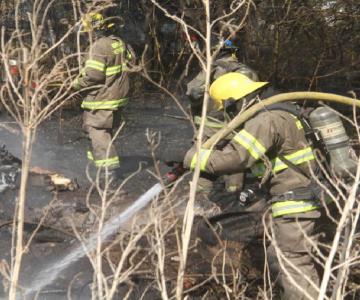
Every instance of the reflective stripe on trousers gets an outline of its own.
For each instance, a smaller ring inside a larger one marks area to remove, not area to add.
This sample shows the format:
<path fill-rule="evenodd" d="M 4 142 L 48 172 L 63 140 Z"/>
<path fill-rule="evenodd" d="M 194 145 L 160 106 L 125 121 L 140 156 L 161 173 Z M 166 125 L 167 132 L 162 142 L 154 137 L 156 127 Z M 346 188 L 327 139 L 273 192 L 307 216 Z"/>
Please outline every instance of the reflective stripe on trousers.
<path fill-rule="evenodd" d="M 111 157 L 106 159 L 95 160 L 91 151 L 88 151 L 87 154 L 87 158 L 94 163 L 96 167 L 109 167 L 120 166 L 120 160 L 118 156 Z"/>
<path fill-rule="evenodd" d="M 82 108 L 84 109 L 95 110 L 99 110 L 103 109 L 108 110 L 114 110 L 127 104 L 128 102 L 128 98 L 121 98 L 123 99 L 113 100 L 91 101 L 84 100 L 81 105 Z"/>
<path fill-rule="evenodd" d="M 291 154 L 283 156 L 285 157 L 285 158 L 295 165 L 299 165 L 301 164 L 315 159 L 311 146 Z M 271 172 L 275 173 L 288 168 L 289 166 L 280 159 L 278 157 L 271 161 L 273 167 Z M 256 176 L 259 177 L 263 176 L 266 170 L 265 164 L 263 163 L 258 163 L 251 168 L 252 173 Z"/>
<path fill-rule="evenodd" d="M 275 217 L 280 217 L 278 216 L 293 214 L 298 213 L 302 213 L 314 210 L 319 208 L 320 207 L 320 203 L 316 201 L 306 200 L 288 200 L 290 201 L 286 201 L 276 202 L 271 205 L 272 211 L 272 216 Z"/>

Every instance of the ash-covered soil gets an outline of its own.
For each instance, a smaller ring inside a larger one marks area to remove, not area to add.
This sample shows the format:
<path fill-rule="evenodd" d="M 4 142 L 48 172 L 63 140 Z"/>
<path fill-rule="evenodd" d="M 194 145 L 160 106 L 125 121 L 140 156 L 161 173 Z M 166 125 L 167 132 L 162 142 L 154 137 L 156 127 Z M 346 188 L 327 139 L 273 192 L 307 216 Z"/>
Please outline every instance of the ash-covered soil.
<path fill-rule="evenodd" d="M 158 159 L 166 159 L 168 155 L 177 155 L 189 147 L 193 134 L 191 124 L 186 120 L 181 119 L 183 116 L 180 110 L 168 98 L 165 102 L 159 93 L 145 94 L 140 98 L 133 99 L 123 110 L 124 126 L 115 142 L 121 159 L 122 171 L 127 175 L 137 170 L 140 162 L 144 162 L 145 169 L 152 167 L 153 161 L 150 154 L 145 131 L 159 132 L 161 138 L 158 148 Z M 66 109 L 61 114 L 57 113 L 39 127 L 33 150 L 32 166 L 38 166 L 45 169 L 54 170 L 72 178 L 76 178 L 81 186 L 88 184 L 85 172 L 88 161 L 86 157 L 86 152 L 89 142 L 82 130 L 82 115 L 80 109 Z M 0 126 L 0 141 L 4 142 L 11 153 L 21 158 L 21 135 L 12 133 Z M 138 183 L 130 184 L 127 188 L 131 189 L 130 185 L 137 185 L 135 190 L 140 193 L 149 187 L 147 180 L 141 180 L 134 178 Z M 15 130 L 19 128 L 13 123 L 10 117 L 0 113 L 0 122 Z"/>
<path fill-rule="evenodd" d="M 45 180 L 40 180 L 42 175 L 31 176 L 25 212 L 25 242 L 31 241 L 24 256 L 21 273 L 20 290 L 24 299 L 31 299 L 36 294 L 26 294 L 26 290 L 35 284 L 34 279 L 40 274 L 40 279 L 45 280 L 49 267 L 56 266 L 58 261 L 70 254 L 79 247 L 78 235 L 87 237 L 96 231 L 98 221 L 89 207 L 96 211 L 102 203 L 96 189 L 89 193 L 90 184 L 86 169 L 92 178 L 96 173 L 88 164 L 86 153 L 89 141 L 81 129 L 82 121 L 81 109 L 59 111 L 48 120 L 44 121 L 38 129 L 32 155 L 31 166 L 53 171 L 77 180 L 80 187 L 77 191 L 49 191 Z M 141 195 L 157 182 L 154 165 L 146 133 L 157 133 L 156 158 L 159 162 L 160 172 L 164 175 L 169 169 L 162 160 L 179 160 L 190 146 L 193 135 L 193 128 L 174 104 L 161 98 L 160 94 L 144 94 L 140 99 L 134 99 L 123 111 L 125 124 L 115 143 L 121 158 L 121 169 L 125 177 L 131 174 L 136 173 L 123 187 L 121 195 L 114 198 L 106 216 L 107 220 L 121 213 Z M 182 219 L 187 200 L 189 176 L 184 178 L 166 202 L 162 196 L 156 203 L 142 210 L 134 219 L 127 222 L 111 238 L 117 241 L 104 256 L 104 274 L 113 274 L 113 265 L 119 263 L 124 252 L 124 242 L 152 222 L 155 213 L 161 218 L 164 228 L 170 229 L 161 237 L 166 249 L 165 262 L 166 287 L 172 292 L 176 284 L 176 278 L 178 269 L 177 236 L 180 232 Z M 231 269 L 223 270 L 221 248 L 215 243 L 209 249 L 200 244 L 195 232 L 198 224 L 202 221 L 203 207 L 207 206 L 211 213 L 219 212 L 219 208 L 205 200 L 200 199 L 195 211 L 196 217 L 184 287 L 193 291 L 190 299 L 200 299 L 207 293 L 206 299 L 216 299 L 224 292 L 220 285 L 209 279 L 216 274 L 223 276 L 224 272 L 233 277 Z M 156 273 L 157 257 L 154 245 L 154 229 L 153 224 L 140 238 L 126 260 L 127 267 L 133 263 L 141 263 L 128 279 L 122 282 L 118 287 L 115 299 L 123 299 L 125 294 L 131 289 L 130 299 L 161 299 Z M 91 299 L 91 287 L 94 280 L 93 269 L 88 257 L 84 256 L 72 263 L 54 280 L 40 290 L 37 299 L 67 299 L 70 295 L 75 299 Z M 0 250 L 2 262 L 10 263 L 16 190 L 9 190 L 1 195 L 0 210 Z M 14 156 L 21 157 L 21 131 L 8 115 L 0 114 L 0 140 Z M 237 264 L 241 256 L 249 257 L 249 253 L 243 253 L 242 246 L 235 243 L 228 246 Z M 258 276 L 248 263 L 241 267 L 253 282 Z M 0 297 L 6 300 L 7 282 L 4 278 L 0 291 Z M 240 215 L 234 217 L 233 223 L 244 217 Z M 204 287 L 194 288 L 200 282 L 205 282 Z M 219 256 L 217 264 L 215 259 L 211 265 L 213 255 Z M 251 226 L 259 226 L 259 219 L 254 221 Z M 217 240 L 210 233 L 210 240 Z M 37 235 L 31 235 L 38 228 Z M 112 241 L 107 239 L 105 245 Z"/>
<path fill-rule="evenodd" d="M 95 176 L 94 170 L 88 166 L 86 152 L 89 142 L 81 128 L 82 120 L 81 110 L 75 109 L 57 113 L 39 127 L 34 145 L 31 165 L 56 172 L 77 180 L 80 188 L 74 191 L 49 191 L 46 181 L 39 175 L 31 175 L 25 213 L 25 242 L 31 242 L 26 250 L 22 266 L 19 291 L 20 299 L 33 299 L 38 291 L 37 299 L 90 299 L 94 280 L 94 267 L 86 254 L 74 261 L 47 284 L 41 285 L 55 271 L 62 259 L 79 249 L 79 236 L 83 237 L 83 242 L 97 230 L 98 221 L 95 215 L 100 211 L 101 200 L 95 189 L 89 192 L 90 184 L 86 173 L 88 169 L 91 177 Z M 206 199 L 198 198 L 195 207 L 195 222 L 192 234 L 187 267 L 184 277 L 184 288 L 188 299 L 224 299 L 228 297 L 247 299 L 256 299 L 262 288 L 264 253 L 261 213 L 249 213 L 238 207 L 209 219 L 204 218 L 204 208 L 208 208 L 207 216 L 220 212 L 220 208 Z M 127 277 L 118 284 L 114 299 L 141 299 L 162 299 L 159 282 L 159 245 L 164 247 L 164 284 L 169 294 L 174 295 L 179 264 L 178 243 L 184 210 L 187 202 L 190 176 L 185 177 L 168 197 L 162 196 L 135 216 L 104 241 L 103 272 L 110 280 L 116 266 L 122 261 L 123 265 L 122 275 L 133 268 Z M 133 100 L 123 111 L 125 124 L 115 142 L 122 161 L 121 169 L 125 177 L 135 173 L 124 185 L 121 194 L 113 199 L 105 217 L 106 221 L 120 214 L 140 196 L 158 181 L 146 133 L 157 132 L 156 158 L 159 162 L 160 173 L 164 174 L 170 169 L 161 161 L 180 159 L 190 146 L 193 135 L 192 127 L 173 103 L 164 101 L 159 94 L 152 93 Z M 0 299 L 7 299 L 6 265 L 11 263 L 11 253 L 16 190 L 9 190 L 0 195 L 0 247 L 1 271 Z M 0 113 L 0 144 L 5 144 L 8 150 L 17 157 L 21 157 L 21 135 L 18 127 L 9 116 Z M 232 196 L 219 193 L 213 200 L 223 208 L 232 203 Z M 350 275 L 352 288 L 357 289 L 359 277 L 356 270 Z M 144 231 L 127 254 L 126 247 L 137 233 Z M 42 287 L 34 293 L 26 294 L 27 290 L 36 284 Z M 261 211 L 265 208 L 261 204 L 253 210 Z M 212 226 L 216 228 L 218 235 L 212 233 Z M 38 228 L 37 235 L 32 234 Z"/>
<path fill-rule="evenodd" d="M 44 225 L 36 236 L 25 256 L 22 273 L 23 282 L 28 281 L 28 277 L 39 268 L 46 266 L 47 261 L 51 261 L 65 253 L 77 242 L 73 231 L 72 225 L 81 233 L 91 232 L 95 221 L 87 211 L 85 202 L 90 184 L 86 172 L 88 165 L 86 151 L 90 143 L 81 128 L 82 122 L 82 113 L 80 109 L 67 110 L 57 113 L 48 120 L 44 121 L 38 129 L 33 149 L 31 165 L 56 172 L 77 180 L 81 189 L 73 192 L 66 191 L 56 193 L 48 191 L 46 185 L 30 186 L 28 196 L 26 208 L 26 239 L 30 238 L 30 234 L 44 215 L 44 211 L 51 202 L 51 209 L 47 211 Z M 182 119 L 182 114 L 173 103 L 161 99 L 159 93 L 144 94 L 140 99 L 133 99 L 123 111 L 124 126 L 115 142 L 121 158 L 121 170 L 125 177 L 133 173 L 138 172 L 124 185 L 122 194 L 114 203 L 109 217 L 119 213 L 140 195 L 151 187 L 157 180 L 154 175 L 154 164 L 145 132 L 157 132 L 159 137 L 156 152 L 157 159 L 162 160 L 168 155 L 177 155 L 189 147 L 193 134 L 192 128 L 188 121 Z M 2 199 L 0 206 L 0 248 L 1 258 L 9 262 L 10 258 L 13 212 L 15 208 L 15 199 L 16 191 L 8 191 L 1 195 Z M 55 286 L 50 288 L 53 292 L 41 294 L 39 299 L 62 299 L 66 295 L 68 282 L 76 274 L 82 273 L 87 274 L 82 281 L 80 276 L 80 284 L 75 284 L 75 289 L 84 285 L 84 281 L 92 281 L 91 267 L 87 259 L 84 259 L 71 268 L 70 273 L 62 274 Z M 6 113 L 0 113 L 0 144 L 5 144 L 8 150 L 17 157 L 21 157 L 21 132 L 17 124 Z M 95 190 L 88 198 L 95 204 L 99 197 Z M 160 162 L 160 170 L 164 173 L 170 169 Z M 2 288 L 2 294 L 5 299 L 6 283 Z M 90 176 L 95 177 L 95 171 L 90 167 Z M 140 219 L 139 223 L 146 221 Z"/>

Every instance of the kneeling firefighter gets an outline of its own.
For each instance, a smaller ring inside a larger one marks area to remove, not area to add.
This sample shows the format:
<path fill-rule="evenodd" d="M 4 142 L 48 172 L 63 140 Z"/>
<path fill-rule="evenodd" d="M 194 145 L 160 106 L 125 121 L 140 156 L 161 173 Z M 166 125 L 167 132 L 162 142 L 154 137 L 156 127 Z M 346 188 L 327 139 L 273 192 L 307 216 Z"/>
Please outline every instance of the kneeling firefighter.
<path fill-rule="evenodd" d="M 307 137 L 311 127 L 301 118 L 296 105 L 287 103 L 268 106 L 244 123 L 243 127 L 233 136 L 231 141 L 222 149 L 202 149 L 199 156 L 201 172 L 212 175 L 219 175 L 243 172 L 248 169 L 261 180 L 261 187 L 268 192 L 272 211 L 273 235 L 276 243 L 286 260 L 282 259 L 284 268 L 280 268 L 278 282 L 281 293 L 282 299 L 307 299 L 305 293 L 316 300 L 318 292 L 309 281 L 318 286 L 319 282 L 319 276 L 315 267 L 315 263 L 310 252 L 311 245 L 306 237 L 311 237 L 315 244 L 320 228 L 319 221 L 325 213 L 323 207 L 327 205 L 329 201 L 324 196 L 320 187 L 312 180 L 311 169 L 316 174 L 320 173 L 313 152 L 312 144 Z M 220 77 L 210 85 L 210 96 L 219 109 L 223 108 L 229 102 L 244 102 L 246 96 L 260 95 L 269 82 L 256 82 L 239 73 L 229 73 Z M 344 139 L 334 136 L 344 134 L 339 123 L 335 120 L 332 125 L 332 131 L 326 130 L 328 115 L 322 111 L 315 110 L 310 117 L 315 125 L 323 131 L 326 145 L 332 144 L 332 156 L 337 159 L 350 160 L 344 154 L 348 148 Z M 193 148 L 185 155 L 184 166 L 191 169 L 195 168 L 198 158 Z M 351 172 L 356 164 L 353 160 L 351 164 Z M 333 132 L 333 137 L 328 133 Z M 288 276 L 292 277 L 291 281 Z M 296 283 L 297 287 L 292 282 Z"/>
<path fill-rule="evenodd" d="M 129 90 L 128 64 L 133 57 L 132 51 L 116 34 L 118 28 L 118 22 L 115 17 L 111 17 L 110 9 L 89 13 L 83 20 L 83 32 L 87 32 L 94 37 L 94 42 L 90 45 L 90 49 L 83 69 L 80 75 L 73 83 L 73 89 L 80 90 L 86 95 L 81 105 L 84 110 L 83 121 L 83 128 L 88 134 L 91 140 L 92 150 L 87 152 L 88 159 L 92 161 L 97 168 L 103 168 L 108 170 L 112 179 L 117 179 L 119 172 L 120 160 L 112 141 L 112 131 L 120 125 L 121 109 L 128 101 L 127 95 Z"/>
<path fill-rule="evenodd" d="M 237 54 L 239 48 L 235 46 L 231 40 L 221 41 L 222 45 L 216 58 L 213 63 L 211 78 L 212 81 L 229 72 L 234 72 L 242 74 L 255 81 L 258 81 L 258 76 L 256 72 L 248 66 L 238 61 Z M 186 94 L 189 98 L 195 125 L 199 126 L 201 122 L 201 112 L 205 88 L 205 73 L 202 69 L 187 85 L 187 90 Z M 225 113 L 214 110 L 210 110 L 205 125 L 204 139 L 211 136 L 217 131 L 225 126 L 228 121 L 239 112 L 235 110 L 231 111 L 229 110 Z M 232 193 L 241 190 L 243 184 L 244 176 L 241 172 L 236 174 L 227 175 L 224 177 L 225 187 L 226 191 Z M 213 189 L 215 179 L 210 176 L 202 175 L 199 180 L 198 191 L 207 196 Z"/>

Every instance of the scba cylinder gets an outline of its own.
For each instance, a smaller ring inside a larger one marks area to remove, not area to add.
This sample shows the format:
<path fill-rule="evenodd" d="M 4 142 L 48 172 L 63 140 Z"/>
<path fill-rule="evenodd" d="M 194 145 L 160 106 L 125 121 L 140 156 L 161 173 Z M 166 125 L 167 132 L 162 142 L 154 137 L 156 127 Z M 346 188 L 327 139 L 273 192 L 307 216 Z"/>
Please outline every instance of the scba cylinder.
<path fill-rule="evenodd" d="M 319 107 L 312 112 L 309 117 L 310 124 L 315 131 L 323 140 L 330 157 L 330 164 L 332 169 L 338 176 L 345 177 L 349 176 L 349 174 L 356 174 L 357 162 L 354 157 L 354 151 L 349 145 L 349 137 L 346 132 L 343 124 L 338 114 L 329 108 L 325 107 Z"/>

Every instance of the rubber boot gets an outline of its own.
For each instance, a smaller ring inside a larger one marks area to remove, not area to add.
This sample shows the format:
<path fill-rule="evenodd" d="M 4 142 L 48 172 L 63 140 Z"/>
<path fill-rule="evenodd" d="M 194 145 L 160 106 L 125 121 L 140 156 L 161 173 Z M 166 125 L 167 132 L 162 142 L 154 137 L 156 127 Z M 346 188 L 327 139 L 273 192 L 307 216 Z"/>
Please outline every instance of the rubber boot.
<path fill-rule="evenodd" d="M 100 180 L 100 187 L 104 190 L 106 187 L 108 195 L 112 195 L 116 193 L 120 195 L 121 194 L 123 194 L 123 191 L 120 191 L 119 188 L 123 180 L 123 176 L 121 175 L 120 170 L 119 168 L 115 169 L 109 170 L 104 170 L 101 172 L 99 180 Z"/>

